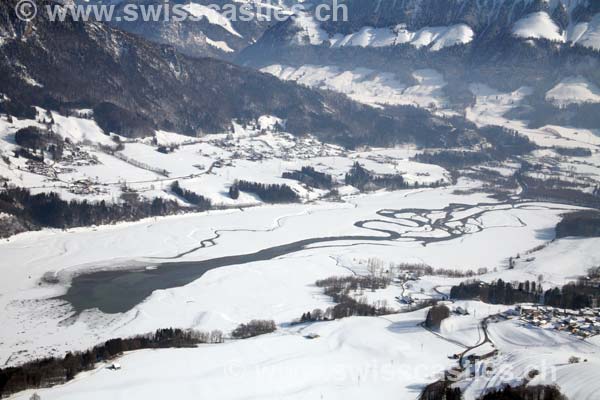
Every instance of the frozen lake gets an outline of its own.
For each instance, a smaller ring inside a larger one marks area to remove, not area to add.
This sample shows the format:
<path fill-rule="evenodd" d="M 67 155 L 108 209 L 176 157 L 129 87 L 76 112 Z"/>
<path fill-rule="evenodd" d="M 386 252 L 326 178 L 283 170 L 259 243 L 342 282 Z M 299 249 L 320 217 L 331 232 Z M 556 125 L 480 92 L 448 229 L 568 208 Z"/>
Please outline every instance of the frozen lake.
<path fill-rule="evenodd" d="M 372 235 L 346 235 L 310 238 L 266 248 L 250 253 L 226 256 L 197 261 L 173 261 L 151 264 L 151 268 L 144 266 L 134 269 L 124 269 L 108 271 L 99 271 L 75 276 L 67 292 L 60 298 L 69 302 L 76 312 L 97 308 L 106 314 L 127 312 L 146 299 L 156 290 L 167 289 L 186 285 L 203 276 L 206 272 L 216 268 L 268 260 L 305 250 L 316 244 L 327 244 L 319 247 L 352 245 L 358 242 L 371 242 L 394 241 L 401 239 L 415 241 L 425 246 L 431 243 L 453 240 L 467 234 L 474 233 L 484 228 L 474 226 L 472 222 L 501 207 L 518 208 L 523 205 L 510 201 L 500 203 L 452 204 L 440 209 L 388 209 L 380 210 L 376 213 L 378 218 L 355 222 L 353 226 L 372 232 Z M 204 240 L 201 246 L 192 251 L 204 248 Z M 189 250 L 181 254 L 190 254 Z"/>

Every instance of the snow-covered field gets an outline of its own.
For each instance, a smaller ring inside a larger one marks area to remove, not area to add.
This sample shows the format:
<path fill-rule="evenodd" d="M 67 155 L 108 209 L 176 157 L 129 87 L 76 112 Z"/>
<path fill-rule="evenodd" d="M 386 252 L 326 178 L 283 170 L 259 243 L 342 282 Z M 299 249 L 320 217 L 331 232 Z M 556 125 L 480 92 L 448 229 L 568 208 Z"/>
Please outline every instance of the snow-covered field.
<path fill-rule="evenodd" d="M 598 151 L 600 144 L 600 130 L 595 130 L 549 125 L 536 129 L 529 128 L 526 121 L 512 120 L 505 116 L 507 112 L 518 106 L 525 97 L 532 94 L 532 89 L 527 87 L 521 88 L 511 93 L 503 93 L 483 84 L 472 84 L 470 89 L 476 97 L 476 104 L 466 109 L 466 117 L 479 126 L 493 125 L 502 126 L 517 131 L 526 136 L 536 144 L 549 147 L 556 146 L 568 148 L 579 147 L 588 148 L 592 151 Z M 559 93 L 563 96 L 568 95 L 562 90 L 558 92 L 553 92 L 556 97 Z M 565 100 L 565 96 L 560 99 Z"/>
<path fill-rule="evenodd" d="M 567 207 L 548 205 L 514 207 L 493 205 L 472 209 L 472 213 L 488 210 L 484 215 L 466 219 L 465 232 L 474 232 L 451 240 L 423 245 L 420 238 L 431 237 L 436 231 L 396 226 L 397 220 L 376 216 L 378 210 L 412 208 L 439 210 L 451 203 L 467 203 L 494 202 L 483 194 L 454 195 L 452 187 L 355 196 L 342 203 L 320 203 L 261 207 L 244 210 L 214 211 L 196 215 L 176 216 L 96 228 L 83 228 L 60 232 L 48 230 L 22 234 L 0 244 L 3 261 L 3 279 L 0 286 L 3 323 L 0 329 L 0 355 L 5 362 L 14 363 L 45 354 L 59 354 L 74 348 L 83 349 L 108 338 L 149 331 L 168 325 L 205 330 L 217 328 L 227 331 L 251 318 L 269 318 L 282 325 L 317 307 L 327 308 L 331 300 L 321 295 L 313 285 L 316 280 L 361 270 L 354 261 L 374 256 L 386 262 L 419 262 L 436 267 L 464 270 L 485 267 L 490 271 L 506 269 L 508 258 L 544 243 L 552 238 L 551 230 Z M 69 306 L 60 301 L 45 300 L 65 292 L 63 285 L 38 285 L 40 278 L 48 272 L 67 283 L 73 274 L 94 268 L 109 269 L 157 262 L 156 257 L 172 257 L 196 247 L 200 241 L 214 236 L 216 230 L 221 234 L 215 245 L 182 256 L 180 260 L 199 260 L 250 252 L 307 238 L 374 233 L 354 226 L 354 221 L 380 219 L 380 223 L 367 225 L 405 232 L 408 238 L 392 242 L 364 243 L 337 242 L 332 248 L 317 244 L 312 249 L 290 254 L 271 260 L 212 270 L 196 281 L 182 287 L 156 291 L 143 303 L 126 313 L 107 315 L 92 310 L 70 319 Z M 548 271 L 548 279 L 559 282 L 565 279 L 560 273 L 560 258 L 556 265 L 541 265 L 534 273 Z M 519 277 L 531 278 L 530 265 L 520 265 L 512 272 L 523 271 Z M 402 293 L 399 289 L 384 296 L 389 302 Z M 596 254 L 594 244 L 590 243 L 586 250 Z M 443 216 L 444 212 L 434 211 L 431 215 Z M 462 211 L 455 218 L 469 217 Z M 436 236 L 443 237 L 447 234 L 440 230 Z M 428 293 L 433 285 L 424 285 Z"/>
<path fill-rule="evenodd" d="M 505 383 L 518 384 L 534 369 L 540 372 L 530 383 L 557 385 L 569 399 L 591 400 L 596 398 L 600 385 L 598 378 L 598 367 L 600 363 L 600 348 L 594 340 L 584 341 L 566 333 L 529 326 L 517 320 L 512 319 L 507 321 L 493 322 L 488 325 L 488 330 L 493 346 L 500 351 L 499 355 L 472 366 L 476 370 L 492 366 L 488 374 L 478 375 L 467 382 L 464 399 L 474 399 L 488 388 L 501 385 Z M 577 364 L 571 364 L 568 359 L 573 356 L 579 357 L 582 362 Z"/>
<path fill-rule="evenodd" d="M 277 332 L 248 340 L 228 341 L 223 344 L 204 345 L 191 349 L 144 350 L 125 354 L 118 359 L 121 369 L 116 371 L 101 363 L 95 370 L 81 374 L 74 381 L 48 389 L 28 390 L 11 398 L 28 399 L 35 391 L 44 399 L 141 398 L 160 398 L 174 395 L 182 399 L 206 396 L 218 399 L 274 398 L 281 399 L 311 399 L 315 398 L 350 399 L 372 396 L 381 399 L 395 398 L 416 399 L 424 385 L 441 378 L 443 371 L 456 367 L 455 354 L 486 354 L 496 350 L 496 354 L 481 361 L 466 362 L 466 374 L 458 375 L 457 383 L 463 390 L 465 399 L 474 400 L 491 388 L 505 383 L 520 384 L 534 370 L 538 372 L 531 384 L 555 384 L 571 399 L 593 400 L 599 388 L 597 368 L 600 363 L 600 348 L 595 340 L 583 341 L 570 334 L 530 326 L 513 317 L 509 319 L 493 317 L 509 309 L 505 306 L 493 306 L 473 301 L 448 304 L 451 309 L 461 307 L 468 311 L 468 315 L 453 314 L 445 320 L 440 330 L 431 332 L 420 326 L 427 310 L 377 317 L 355 317 L 329 322 L 280 327 Z M 572 356 L 582 360 L 576 364 L 568 363 Z"/>
<path fill-rule="evenodd" d="M 443 370 L 454 362 L 446 357 L 460 348 L 418 327 L 426 313 L 418 312 L 378 318 L 353 318 L 307 326 L 288 328 L 272 334 L 251 339 L 201 347 L 195 349 L 142 351 L 124 355 L 119 361 L 123 368 L 117 372 L 102 367 L 65 385 L 48 390 L 37 390 L 42 399 L 82 399 L 126 398 L 133 399 L 175 397 L 179 399 L 195 399 L 203 397 L 214 399 L 300 399 L 417 398 L 422 386 L 438 378 Z M 14 399 L 28 399 L 33 392 L 28 390 Z M 308 333 L 320 336 L 311 340 L 304 338 Z"/>
<path fill-rule="evenodd" d="M 338 146 L 321 143 L 310 137 L 300 139 L 274 130 L 275 124 L 284 124 L 276 118 L 267 116 L 259 118 L 254 124 L 234 124 L 232 133 L 195 138 L 162 131 L 157 132 L 155 144 L 148 139 L 132 140 L 121 139 L 125 146 L 113 154 L 106 151 L 106 146 L 116 149 L 115 136 L 106 135 L 93 120 L 72 116 L 67 118 L 52 112 L 52 119 L 40 108 L 37 120 L 6 119 L 0 116 L 0 152 L 11 164 L 0 158 L 0 175 L 19 186 L 29 188 L 34 193 L 55 191 L 66 200 L 75 199 L 116 202 L 125 188 L 135 189 L 141 196 L 149 198 L 162 197 L 183 202 L 170 192 L 170 185 L 177 180 L 181 186 L 211 200 L 214 206 L 233 207 L 263 204 L 256 196 L 243 193 L 236 202 L 228 196 L 228 190 L 235 180 L 246 180 L 270 184 L 287 184 L 304 200 L 313 200 L 324 196 L 324 191 L 308 187 L 294 180 L 282 178 L 282 172 L 298 170 L 307 165 L 336 178 L 337 182 L 343 182 L 344 176 L 356 161 L 375 173 L 402 174 L 407 182 L 426 184 L 439 181 L 449 182 L 448 172 L 440 167 L 413 162 L 408 159 L 418 152 L 412 145 L 395 150 L 373 149 L 366 151 L 348 151 Z M 75 148 L 65 151 L 70 158 L 57 162 L 45 161 L 45 165 L 31 168 L 25 158 L 17 158 L 12 155 L 16 147 L 14 133 L 20 129 L 29 126 L 45 127 L 47 124 L 56 133 L 72 142 Z M 166 154 L 158 151 L 158 146 L 174 149 Z"/>
<path fill-rule="evenodd" d="M 578 276 L 584 276 L 589 269 L 600 264 L 599 254 L 594 250 L 600 246 L 600 238 L 564 238 L 551 243 L 542 249 L 522 256 L 516 263 L 514 270 L 502 271 L 490 274 L 486 277 L 491 280 L 500 278 L 509 281 L 521 281 L 525 279 L 535 281 L 541 276 L 542 284 L 546 287 L 552 287 L 561 286 L 569 282 L 576 280 Z"/>
<path fill-rule="evenodd" d="M 264 68 L 261 70 L 284 80 L 290 80 L 309 87 L 331 90 L 346 94 L 355 101 L 377 107 L 388 105 L 412 105 L 433 110 L 447 107 L 447 101 L 443 92 L 446 82 L 440 73 L 431 69 L 418 70 L 413 72 L 413 77 L 418 84 L 410 85 L 400 82 L 394 73 L 382 73 L 363 68 L 352 70 L 341 70 L 336 67 L 326 66 L 304 65 L 298 68 L 276 64 Z"/>
<path fill-rule="evenodd" d="M 198 397 L 221 399 L 417 398 L 423 386 L 436 380 L 444 370 L 457 366 L 452 354 L 483 354 L 499 350 L 491 359 L 493 375 L 462 379 L 466 399 L 476 399 L 485 389 L 503 382 L 519 383 L 500 374 L 502 366 L 510 365 L 518 377 L 529 371 L 532 362 L 543 361 L 557 372 L 552 378 L 538 377 L 539 382 L 558 383 L 571 398 L 593 399 L 597 389 L 597 338 L 585 341 L 555 332 L 528 327 L 516 321 L 490 322 L 484 335 L 483 319 L 508 309 L 472 301 L 448 303 L 450 308 L 463 307 L 469 315 L 452 314 L 435 333 L 420 327 L 427 310 L 409 312 L 402 299 L 445 299 L 451 287 L 466 277 L 424 276 L 417 280 L 395 281 L 385 289 L 351 293 L 355 298 L 387 305 L 398 313 L 384 317 L 358 318 L 291 326 L 304 312 L 331 307 L 333 302 L 314 282 L 328 277 L 369 273 L 369 260 L 377 260 L 385 269 L 405 262 L 477 274 L 482 281 L 536 281 L 549 288 L 566 284 L 600 263 L 600 240 L 596 238 L 554 238 L 554 227 L 564 213 L 578 207 L 555 204 L 497 200 L 485 192 L 481 182 L 463 178 L 451 185 L 450 173 L 443 168 L 409 160 L 421 150 L 414 147 L 347 149 L 319 142 L 312 137 L 295 138 L 276 129 L 286 122 L 267 115 L 248 125 L 234 124 L 231 132 L 196 139 L 160 130 L 154 139 L 126 140 L 118 150 L 115 135 L 107 135 L 82 111 L 76 116 L 66 117 L 39 109 L 37 120 L 0 119 L 0 149 L 7 159 L 0 160 L 0 175 L 37 193 L 55 191 L 65 199 L 118 201 L 126 185 L 149 198 L 160 196 L 186 203 L 168 189 L 176 179 L 182 187 L 207 197 L 224 209 L 106 226 L 24 233 L 0 242 L 0 311 L 0 366 L 10 366 L 44 356 L 63 356 L 67 351 L 82 350 L 114 337 L 126 337 L 170 326 L 208 331 L 218 328 L 226 333 L 250 319 L 274 319 L 278 332 L 252 339 L 196 348 L 133 352 L 120 358 L 123 369 L 115 372 L 102 365 L 67 384 L 38 391 L 44 399 Z M 365 239 L 321 242 L 276 258 L 220 267 L 185 285 L 155 291 L 126 313 L 106 314 L 94 309 L 75 314 L 69 304 L 55 297 L 64 294 L 74 276 L 93 271 L 155 266 L 166 261 L 196 261 L 246 254 L 302 240 L 354 235 Z M 465 115 L 479 126 L 500 125 L 518 130 L 542 146 L 585 147 L 593 152 L 591 157 L 560 157 L 551 149 L 541 149 L 527 156 L 547 168 L 597 180 L 600 170 L 598 132 L 557 126 L 528 129 L 524 121 L 507 120 L 504 115 L 532 92 L 528 87 L 506 94 L 483 85 L 472 85 L 477 102 Z M 363 70 L 345 71 L 309 65 L 299 69 L 277 65 L 266 70 L 285 79 L 344 92 L 368 104 L 399 104 L 406 102 L 443 104 L 443 77 L 433 69 L 414 72 L 418 85 L 406 87 L 391 77 Z M 326 192 L 283 177 L 281 173 L 311 166 L 340 183 L 356 161 L 374 173 L 402 175 L 407 183 L 448 183 L 443 187 L 360 194 L 350 186 L 340 186 L 337 200 L 325 198 Z M 23 158 L 13 157 L 15 131 L 26 126 L 48 127 L 71 142 L 67 161 L 47 162 L 33 171 Z M 244 192 L 237 201 L 230 198 L 228 188 L 237 179 L 288 184 L 303 200 L 298 204 L 266 205 L 255 196 Z M 573 102 L 582 98 L 580 82 L 574 87 L 552 89 L 552 99 Z M 520 167 L 515 161 L 479 167 L 510 176 Z M 589 359 L 587 365 L 567 365 L 570 354 Z M 391 233 L 398 235 L 394 240 L 375 240 Z M 34 391 L 28 391 L 13 398 L 28 399 Z M 206 239 L 212 239 L 210 246 L 198 247 Z M 318 339 L 306 339 L 307 334 L 319 334 Z M 510 257 L 514 259 L 514 269 L 508 269 Z M 58 279 L 58 283 L 47 283 L 47 277 Z"/>
<path fill-rule="evenodd" d="M 575 103 L 575 104 L 584 103 L 596 103 L 600 102 L 600 89 L 594 84 L 586 80 L 585 78 L 580 76 L 574 77 L 566 78 L 549 91 L 546 93 L 546 99 L 557 105 L 562 106 Z"/>

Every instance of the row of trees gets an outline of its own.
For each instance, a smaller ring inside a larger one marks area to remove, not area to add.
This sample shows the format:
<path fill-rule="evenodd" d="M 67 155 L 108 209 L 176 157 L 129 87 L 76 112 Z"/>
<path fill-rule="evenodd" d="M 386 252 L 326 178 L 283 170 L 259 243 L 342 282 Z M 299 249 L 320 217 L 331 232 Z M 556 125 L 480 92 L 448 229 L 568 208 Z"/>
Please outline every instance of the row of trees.
<path fill-rule="evenodd" d="M 231 336 L 237 339 L 244 339 L 256 336 L 273 332 L 277 329 L 274 321 L 270 320 L 253 320 L 245 324 L 241 324 L 232 331 Z"/>
<path fill-rule="evenodd" d="M 355 187 L 361 191 L 382 189 L 395 190 L 406 188 L 409 186 L 401 175 L 379 175 L 373 174 L 365 168 L 361 166 L 359 162 L 355 162 L 353 166 L 345 176 L 345 183 Z"/>
<path fill-rule="evenodd" d="M 595 278 L 583 278 L 575 282 L 568 283 L 561 288 L 555 288 L 544 291 L 541 285 L 533 281 L 514 283 L 505 282 L 500 279 L 491 283 L 486 283 L 478 281 L 463 282 L 451 288 L 450 297 L 457 300 L 468 300 L 477 299 L 490 304 L 501 304 L 510 305 L 518 303 L 538 303 L 549 306 L 576 310 L 589 307 L 597 307 L 600 303 L 600 286 Z"/>
<path fill-rule="evenodd" d="M 357 300 L 346 295 L 339 297 L 340 303 L 335 306 L 323 310 L 319 308 L 303 313 L 301 317 L 296 321 L 299 323 L 329 321 L 355 316 L 379 316 L 394 313 L 394 311 L 386 307 L 385 302 L 380 302 L 380 304 L 369 304 L 364 297 Z"/>
<path fill-rule="evenodd" d="M 11 367 L 0 370 L 0 398 L 26 389 L 48 387 L 70 381 L 80 372 L 93 369 L 96 363 L 109 360 L 126 351 L 156 348 L 191 347 L 201 343 L 219 343 L 223 341 L 223 334 L 219 331 L 214 331 L 210 333 L 190 330 L 168 328 L 158 330 L 153 333 L 124 339 L 119 338 L 109 340 L 86 351 L 69 353 L 62 358 L 47 358 L 30 362 L 17 367 Z"/>
<path fill-rule="evenodd" d="M 592 193 L 588 193 L 577 189 L 572 183 L 564 181 L 542 179 L 538 179 L 523 173 L 531 166 L 525 166 L 522 170 L 517 172 L 515 176 L 523 188 L 522 197 L 535 200 L 555 202 L 569 204 L 585 207 L 600 209 L 600 198 Z"/>
<path fill-rule="evenodd" d="M 323 189 L 332 189 L 334 184 L 332 176 L 328 174 L 316 171 L 313 167 L 307 166 L 302 167 L 300 171 L 285 172 L 281 175 L 285 179 L 289 179 L 296 180 L 305 184 L 312 187 Z"/>
<path fill-rule="evenodd" d="M 450 298 L 458 300 L 464 300 L 479 299 L 484 302 L 491 304 L 503 304 L 510 305 L 518 303 L 532 302 L 536 303 L 541 301 L 543 292 L 541 285 L 528 281 L 512 284 L 514 283 L 505 282 L 501 279 L 490 283 L 486 283 L 479 281 L 474 281 L 462 282 L 457 286 L 451 287 Z"/>
<path fill-rule="evenodd" d="M 379 289 L 385 289 L 390 284 L 391 280 L 390 276 L 383 274 L 378 274 L 374 268 L 373 271 L 368 275 L 344 276 L 338 277 L 336 276 L 316 281 L 315 285 L 318 287 L 323 288 L 326 295 L 333 297 L 338 293 L 368 289 L 372 291 Z M 370 269 L 372 267 L 368 266 L 366 267 Z"/>
<path fill-rule="evenodd" d="M 544 95 L 538 96 L 527 96 L 531 98 L 526 100 L 532 106 L 522 107 L 518 110 L 520 119 L 528 120 L 531 128 L 538 128 L 548 125 L 569 126 L 573 126 L 579 128 L 594 129 L 600 126 L 600 104 L 594 103 L 568 104 L 560 107 L 546 100 Z"/>
<path fill-rule="evenodd" d="M 237 200 L 240 191 L 253 193 L 260 197 L 264 202 L 271 203 L 288 203 L 299 202 L 300 200 L 297 193 L 290 187 L 284 184 L 268 184 L 253 182 L 242 180 L 236 180 L 230 189 L 230 197 Z"/>
<path fill-rule="evenodd" d="M 518 131 L 498 126 L 488 126 L 480 129 L 479 132 L 492 146 L 486 150 L 492 159 L 500 161 L 514 156 L 526 154 L 534 150 L 537 146 L 526 136 L 519 133 Z"/>
<path fill-rule="evenodd" d="M 597 307 L 600 302 L 600 288 L 597 283 L 583 279 L 576 282 L 569 283 L 560 288 L 554 288 L 545 292 L 544 297 L 544 301 L 545 305 L 576 310 L 578 309 L 590 307 Z"/>
<path fill-rule="evenodd" d="M 517 155 L 527 154 L 536 148 L 536 145 L 525 136 L 520 134 L 516 131 L 497 126 L 490 126 L 479 129 L 479 133 L 488 143 L 492 145 L 482 150 L 475 151 L 453 150 L 444 150 L 432 152 L 426 152 L 416 155 L 413 160 L 424 163 L 434 164 L 442 166 L 448 169 L 458 169 L 491 161 L 501 161 Z"/>
<path fill-rule="evenodd" d="M 600 236 L 600 211 L 585 210 L 567 214 L 563 216 L 561 221 L 556 225 L 556 237 L 561 238 L 571 236 L 594 237 Z"/>
<path fill-rule="evenodd" d="M 169 171 L 162 168 L 158 168 L 140 161 L 127 156 L 124 154 L 109 148 L 104 148 L 104 150 L 109 152 L 113 156 L 136 167 L 150 171 L 165 177 L 169 177 Z"/>
<path fill-rule="evenodd" d="M 325 321 L 334 319 L 333 316 L 333 307 L 329 307 L 324 311 L 318 308 L 314 309 L 315 310 L 303 313 L 299 320 L 299 323 Z"/>
<path fill-rule="evenodd" d="M 523 384 L 519 386 L 513 387 L 507 385 L 500 389 L 492 390 L 484 395 L 480 400 L 567 400 L 567 397 L 562 394 L 556 386 L 540 385 L 531 386 Z"/>
<path fill-rule="evenodd" d="M 367 299 L 363 297 L 358 300 L 348 295 L 342 295 L 338 297 L 339 303 L 334 306 L 332 310 L 331 317 L 333 319 L 339 319 L 354 316 L 378 316 L 392 314 L 396 311 L 388 307 L 385 301 L 376 302 L 375 304 L 368 303 Z"/>
<path fill-rule="evenodd" d="M 32 195 L 28 189 L 5 186 L 0 192 L 0 212 L 5 212 L 38 227 L 66 228 L 114 223 L 121 221 L 132 221 L 148 217 L 175 214 L 181 210 L 180 206 L 175 201 L 158 198 L 151 200 L 140 199 L 135 193 L 131 196 L 126 196 L 126 201 L 119 204 L 111 204 L 104 201 L 94 202 L 72 200 L 68 202 L 61 199 L 57 193 L 43 193 Z"/>
<path fill-rule="evenodd" d="M 418 162 L 429 164 L 439 165 L 447 169 L 459 169 L 487 162 L 492 160 L 488 154 L 481 152 L 458 150 L 441 150 L 443 151 L 425 152 L 415 155 L 412 159 Z"/>
<path fill-rule="evenodd" d="M 445 380 L 440 380 L 430 384 L 425 387 L 419 396 L 419 400 L 462 400 L 462 393 L 460 388 L 455 388 L 451 387 L 452 382 Z"/>
<path fill-rule="evenodd" d="M 490 390 L 482 396 L 477 400 L 567 400 L 567 397 L 562 394 L 557 386 L 547 385 L 531 385 L 524 384 L 517 386 L 506 385 L 500 388 Z M 461 388 L 452 386 L 453 381 L 445 379 L 433 383 L 425 387 L 418 400 L 463 400 Z"/>
<path fill-rule="evenodd" d="M 559 154 L 564 156 L 575 157 L 589 157 L 593 154 L 589 148 L 576 147 L 572 148 L 564 147 L 554 147 L 553 149 Z"/>
<path fill-rule="evenodd" d="M 193 205 L 200 210 L 209 210 L 212 205 L 210 200 L 202 196 L 181 187 L 178 181 L 176 181 L 171 184 L 171 191 L 184 200 L 189 203 Z"/>
<path fill-rule="evenodd" d="M 434 268 L 428 264 L 401 263 L 399 264 L 393 264 L 389 267 L 393 270 L 412 273 L 417 276 L 423 276 L 427 275 L 432 276 L 443 276 L 457 278 L 470 278 L 488 273 L 488 268 L 482 267 L 475 271 L 471 269 L 465 270 L 445 268 Z"/>
<path fill-rule="evenodd" d="M 379 275 L 371 274 L 367 276 L 355 276 L 333 277 L 317 281 L 316 286 L 322 288 L 327 296 L 331 296 L 336 305 L 325 310 L 317 309 L 304 313 L 299 320 L 299 322 L 310 322 L 339 319 L 352 316 L 374 316 L 390 314 L 395 311 L 389 308 L 385 302 L 380 302 L 373 304 L 369 304 L 365 298 L 356 299 L 349 293 L 366 289 L 370 290 L 383 289 L 389 285 L 390 281 L 389 277 L 384 275 Z"/>

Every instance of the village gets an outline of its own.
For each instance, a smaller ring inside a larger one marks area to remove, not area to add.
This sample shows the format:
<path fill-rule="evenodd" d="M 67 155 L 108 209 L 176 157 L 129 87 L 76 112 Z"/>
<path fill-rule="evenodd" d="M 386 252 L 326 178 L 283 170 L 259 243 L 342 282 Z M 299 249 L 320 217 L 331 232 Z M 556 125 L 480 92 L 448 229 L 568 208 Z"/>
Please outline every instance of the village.
<path fill-rule="evenodd" d="M 515 309 L 505 312 L 502 316 L 509 317 L 518 315 L 520 320 L 528 324 L 542 328 L 547 328 L 569 332 L 582 338 L 586 338 L 600 334 L 600 308 L 586 308 L 579 310 L 574 310 L 562 309 L 546 306 L 526 306 L 518 305 Z"/>

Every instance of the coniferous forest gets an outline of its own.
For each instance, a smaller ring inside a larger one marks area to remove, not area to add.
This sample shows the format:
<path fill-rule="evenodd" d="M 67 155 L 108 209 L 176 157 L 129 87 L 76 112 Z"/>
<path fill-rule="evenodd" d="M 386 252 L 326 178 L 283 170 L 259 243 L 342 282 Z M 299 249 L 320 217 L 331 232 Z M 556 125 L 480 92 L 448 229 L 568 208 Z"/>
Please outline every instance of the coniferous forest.
<path fill-rule="evenodd" d="M 268 203 L 291 203 L 300 201 L 300 200 L 296 192 L 290 187 L 284 184 L 268 184 L 253 182 L 243 180 L 239 180 L 234 183 L 230 189 L 230 194 L 241 191 L 255 194 L 260 197 L 261 200 Z"/>
<path fill-rule="evenodd" d="M 533 281 L 528 281 L 516 283 L 505 282 L 500 279 L 491 283 L 486 283 L 478 281 L 463 282 L 451 288 L 450 297 L 457 300 L 473 300 L 477 299 L 486 303 L 510 305 L 521 303 L 535 303 L 555 307 L 576 310 L 588 307 L 597 307 L 600 302 L 600 286 L 595 279 L 582 278 L 575 282 L 568 283 L 560 288 L 556 287 L 544 291 L 541 285 Z"/>
<path fill-rule="evenodd" d="M 296 180 L 309 186 L 322 189 L 331 189 L 333 186 L 333 180 L 332 176 L 327 174 L 316 171 L 313 167 L 305 166 L 299 171 L 285 172 L 282 174 L 282 178 L 287 179 L 291 179 Z"/>
<path fill-rule="evenodd" d="M 158 197 L 151 200 L 142 199 L 135 194 L 127 197 L 127 201 L 119 203 L 108 203 L 103 200 L 96 202 L 90 202 L 86 200 L 78 201 L 73 200 L 69 201 L 62 200 L 56 192 L 33 194 L 25 188 L 5 187 L 0 193 L 0 212 L 5 212 L 27 222 L 33 228 L 47 227 L 64 229 L 75 227 L 108 224 L 123 221 L 132 221 L 148 217 L 169 215 L 179 212 L 182 208 L 177 202 Z"/>
<path fill-rule="evenodd" d="M 536 303 L 540 301 L 542 293 L 542 288 L 535 282 L 526 281 L 515 285 L 509 282 L 504 282 L 501 278 L 490 284 L 478 281 L 462 282 L 457 286 L 453 286 L 450 293 L 450 298 L 458 300 L 466 300 L 479 299 L 485 303 L 494 304 L 503 304 L 510 305 L 523 302 L 532 302 Z"/>

